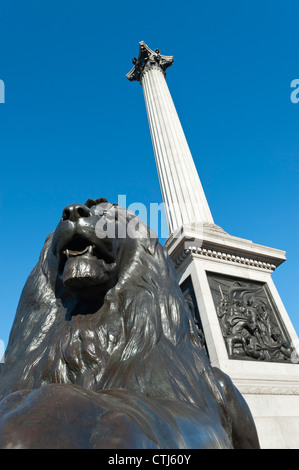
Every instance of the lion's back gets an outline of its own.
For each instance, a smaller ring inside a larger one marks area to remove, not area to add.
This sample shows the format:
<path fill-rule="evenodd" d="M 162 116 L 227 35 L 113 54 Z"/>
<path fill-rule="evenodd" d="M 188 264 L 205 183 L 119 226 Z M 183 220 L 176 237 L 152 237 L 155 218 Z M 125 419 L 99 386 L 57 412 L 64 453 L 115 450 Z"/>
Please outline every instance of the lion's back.
<path fill-rule="evenodd" d="M 195 407 L 181 402 L 166 400 L 154 400 L 122 390 L 109 390 L 97 393 L 89 392 L 78 386 L 55 384 L 33 391 L 22 391 L 11 394 L 0 404 L 0 447 L 29 448 L 120 448 L 143 449 L 230 448 L 231 444 L 220 422 L 215 426 L 215 419 Z M 51 426 L 44 426 L 45 422 L 51 423 Z"/>

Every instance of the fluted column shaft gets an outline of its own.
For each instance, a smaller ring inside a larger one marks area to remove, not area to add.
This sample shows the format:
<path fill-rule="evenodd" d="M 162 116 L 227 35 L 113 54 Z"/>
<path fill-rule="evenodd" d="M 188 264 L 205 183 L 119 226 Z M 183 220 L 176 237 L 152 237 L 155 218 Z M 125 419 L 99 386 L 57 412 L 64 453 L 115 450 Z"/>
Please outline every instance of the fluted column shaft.
<path fill-rule="evenodd" d="M 170 234 L 182 225 L 187 225 L 195 223 L 213 223 L 213 219 L 187 142 L 177 113 L 165 79 L 165 68 L 170 65 L 170 58 L 166 56 L 161 56 L 158 50 L 153 53 L 143 42 L 143 49 L 136 60 L 137 64 L 127 76 L 131 80 L 137 80 L 141 82 L 143 90 L 152 141 L 158 174 Z M 136 69 L 139 73 L 136 79 Z M 141 63 L 143 68 L 137 67 Z"/>

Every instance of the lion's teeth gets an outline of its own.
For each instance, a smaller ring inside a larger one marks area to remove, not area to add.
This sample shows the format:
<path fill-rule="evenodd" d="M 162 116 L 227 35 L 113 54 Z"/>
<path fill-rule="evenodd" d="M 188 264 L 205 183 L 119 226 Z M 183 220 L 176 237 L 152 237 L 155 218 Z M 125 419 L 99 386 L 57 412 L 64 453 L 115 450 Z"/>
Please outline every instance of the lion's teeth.
<path fill-rule="evenodd" d="M 88 252 L 89 254 L 89 255 L 93 256 L 93 246 L 91 245 L 87 247 L 80 251 L 77 250 L 65 249 L 63 252 L 67 259 L 69 259 L 69 257 L 73 257 L 80 256 Z"/>

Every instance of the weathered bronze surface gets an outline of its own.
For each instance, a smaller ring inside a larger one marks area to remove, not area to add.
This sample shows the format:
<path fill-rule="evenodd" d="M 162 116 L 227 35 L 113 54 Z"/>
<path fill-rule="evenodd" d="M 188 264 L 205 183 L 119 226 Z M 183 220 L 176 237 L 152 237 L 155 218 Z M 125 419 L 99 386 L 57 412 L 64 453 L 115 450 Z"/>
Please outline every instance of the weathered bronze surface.
<path fill-rule="evenodd" d="M 134 214 L 104 200 L 100 199 L 66 207 L 55 231 L 48 236 L 41 253 L 39 261 L 29 277 L 22 293 L 12 329 L 0 378 L 0 448 L 84 448 L 115 449 L 254 448 L 259 446 L 255 427 L 247 405 L 228 377 L 219 370 L 212 368 L 203 348 L 191 313 L 178 285 L 175 272 L 166 250 L 148 228 Z"/>

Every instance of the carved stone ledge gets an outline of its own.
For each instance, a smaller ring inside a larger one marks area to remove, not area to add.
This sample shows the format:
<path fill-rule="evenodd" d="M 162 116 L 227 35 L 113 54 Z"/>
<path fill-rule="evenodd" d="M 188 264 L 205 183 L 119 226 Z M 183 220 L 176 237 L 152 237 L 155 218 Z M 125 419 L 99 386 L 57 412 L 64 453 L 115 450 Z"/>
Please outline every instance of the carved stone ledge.
<path fill-rule="evenodd" d="M 211 231 L 214 231 L 220 233 L 227 234 L 227 233 L 223 228 L 218 225 L 206 222 L 205 221 L 202 225 L 205 230 L 205 228 Z"/>
<path fill-rule="evenodd" d="M 244 265 L 252 266 L 258 268 L 266 270 L 272 272 L 276 269 L 276 265 L 256 260 L 242 257 L 234 255 L 227 253 L 207 249 L 195 246 L 191 246 L 184 249 L 180 254 L 175 260 L 174 263 L 176 267 L 180 265 L 187 256 L 192 253 L 200 256 L 223 260 Z"/>
<path fill-rule="evenodd" d="M 249 384 L 244 381 L 235 380 L 234 383 L 238 388 L 240 392 L 244 394 L 265 395 L 295 395 L 295 396 L 299 395 L 299 386 L 298 382 L 294 383 L 290 383 L 290 384 L 282 382 L 281 384 L 277 383 L 276 384 L 263 382 L 259 383 L 253 383 L 252 379 Z"/>

